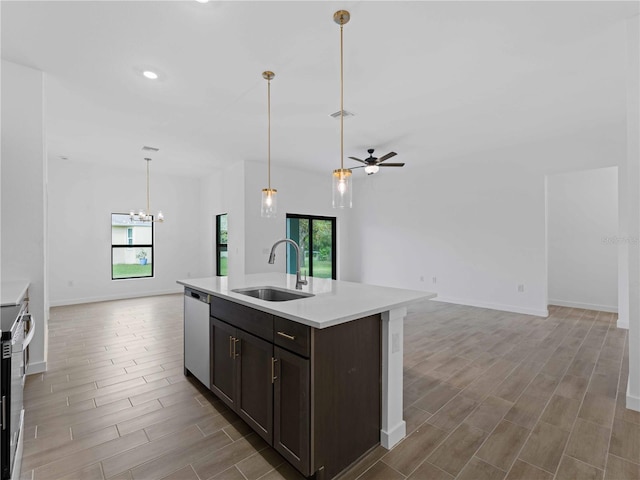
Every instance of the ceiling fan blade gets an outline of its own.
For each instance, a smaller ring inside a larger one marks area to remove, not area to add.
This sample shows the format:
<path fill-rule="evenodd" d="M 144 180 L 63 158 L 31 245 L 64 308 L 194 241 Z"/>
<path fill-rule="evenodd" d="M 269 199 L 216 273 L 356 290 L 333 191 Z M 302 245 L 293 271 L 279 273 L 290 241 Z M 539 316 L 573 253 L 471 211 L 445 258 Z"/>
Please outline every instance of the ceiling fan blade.
<path fill-rule="evenodd" d="M 377 162 L 378 164 L 385 161 L 390 158 L 397 155 L 397 153 L 395 152 L 390 152 L 385 155 L 379 158 L 378 158 Z"/>
<path fill-rule="evenodd" d="M 404 163 L 384 163 L 386 164 L 377 165 L 380 167 L 402 167 L 406 164 Z"/>
<path fill-rule="evenodd" d="M 365 161 L 355 157 L 347 157 L 349 158 L 356 161 L 360 162 L 364 164 L 366 164 L 366 162 Z"/>
<path fill-rule="evenodd" d="M 357 169 L 358 168 L 363 168 L 367 166 L 365 165 L 360 165 L 362 166 L 350 167 L 349 166 L 349 170 Z"/>

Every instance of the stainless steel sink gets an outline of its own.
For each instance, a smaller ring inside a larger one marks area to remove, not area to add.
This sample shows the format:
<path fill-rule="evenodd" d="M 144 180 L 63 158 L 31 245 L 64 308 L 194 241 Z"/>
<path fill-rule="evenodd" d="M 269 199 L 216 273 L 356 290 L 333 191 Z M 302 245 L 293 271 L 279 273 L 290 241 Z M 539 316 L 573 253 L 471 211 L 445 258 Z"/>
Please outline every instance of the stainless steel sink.
<path fill-rule="evenodd" d="M 254 287 L 231 290 L 234 292 L 260 299 L 265 301 L 278 302 L 300 299 L 314 296 L 313 294 L 302 292 L 289 290 L 270 286 L 265 286 L 263 287 Z"/>

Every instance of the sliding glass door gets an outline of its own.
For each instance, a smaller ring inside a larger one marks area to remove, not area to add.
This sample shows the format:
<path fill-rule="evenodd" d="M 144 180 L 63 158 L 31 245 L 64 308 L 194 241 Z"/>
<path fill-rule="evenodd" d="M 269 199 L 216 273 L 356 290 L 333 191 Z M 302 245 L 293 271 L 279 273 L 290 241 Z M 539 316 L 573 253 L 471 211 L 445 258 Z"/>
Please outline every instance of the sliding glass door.
<path fill-rule="evenodd" d="M 287 214 L 287 237 L 299 243 L 301 250 L 301 270 L 309 276 L 315 277 L 336 279 L 336 222 L 334 217 L 323 217 L 293 214 Z M 287 272 L 294 274 L 296 265 L 294 247 L 287 245 Z"/>

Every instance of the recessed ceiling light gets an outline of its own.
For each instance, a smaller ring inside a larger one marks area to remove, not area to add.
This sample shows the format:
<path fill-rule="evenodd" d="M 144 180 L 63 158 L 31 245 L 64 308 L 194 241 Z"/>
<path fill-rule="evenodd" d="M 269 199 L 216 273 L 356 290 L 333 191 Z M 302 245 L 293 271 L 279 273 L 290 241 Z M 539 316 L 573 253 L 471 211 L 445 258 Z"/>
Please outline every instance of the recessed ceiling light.
<path fill-rule="evenodd" d="M 143 76 L 149 79 L 153 79 L 154 80 L 158 78 L 158 76 L 155 72 L 147 70 L 143 72 Z"/>
<path fill-rule="evenodd" d="M 202 3 L 207 3 L 210 1 L 208 0 L 196 0 L 197 2 Z"/>

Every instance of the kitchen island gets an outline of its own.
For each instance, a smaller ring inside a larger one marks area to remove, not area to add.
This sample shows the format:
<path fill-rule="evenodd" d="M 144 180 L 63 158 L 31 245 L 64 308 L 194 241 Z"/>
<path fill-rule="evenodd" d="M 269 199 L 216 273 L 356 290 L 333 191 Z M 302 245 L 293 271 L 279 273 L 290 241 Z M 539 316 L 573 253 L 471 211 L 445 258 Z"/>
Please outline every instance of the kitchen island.
<path fill-rule="evenodd" d="M 188 352 L 208 349 L 210 357 L 209 370 L 203 375 L 195 375 L 304 475 L 332 478 L 377 444 L 389 449 L 405 437 L 406 427 L 402 414 L 403 350 L 403 322 L 408 304 L 436 296 L 430 293 L 310 277 L 302 290 L 295 290 L 296 275 L 278 274 L 252 274 L 234 278 L 214 277 L 180 280 L 185 289 L 185 373 L 192 373 L 187 363 Z M 204 296 L 210 306 L 210 323 L 200 334 L 191 334 L 191 303 L 195 297 L 203 302 Z M 290 301 L 267 301 L 236 291 L 269 287 L 292 292 L 299 292 L 308 296 Z"/>

